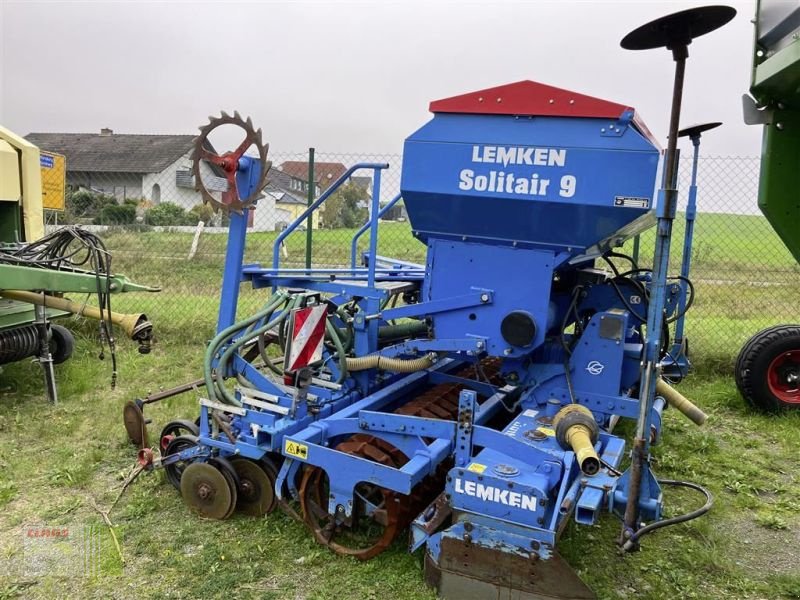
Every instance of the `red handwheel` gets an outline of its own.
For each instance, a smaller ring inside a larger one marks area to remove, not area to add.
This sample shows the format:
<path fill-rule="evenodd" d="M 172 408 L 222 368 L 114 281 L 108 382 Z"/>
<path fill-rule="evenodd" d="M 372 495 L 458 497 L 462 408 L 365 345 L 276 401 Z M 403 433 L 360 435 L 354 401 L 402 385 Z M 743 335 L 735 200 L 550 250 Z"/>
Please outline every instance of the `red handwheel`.
<path fill-rule="evenodd" d="M 215 209 L 238 212 L 253 205 L 260 196 L 262 190 L 266 184 L 266 180 L 271 164 L 267 159 L 269 145 L 263 143 L 261 129 L 254 130 L 252 121 L 249 117 L 244 121 L 237 111 L 232 117 L 223 111 L 220 117 L 210 117 L 207 125 L 200 127 L 200 136 L 196 138 L 192 160 L 192 170 L 197 191 L 201 193 L 204 203 L 210 203 Z M 242 198 L 239 193 L 236 178 L 240 159 L 250 147 L 255 147 L 261 166 L 259 181 L 249 196 Z M 208 138 L 212 131 L 223 125 L 234 125 L 244 130 L 245 137 L 235 150 L 219 154 L 213 148 Z M 223 174 L 226 185 L 212 185 L 221 189 L 209 190 L 209 175 L 204 179 L 201 167 L 203 160 L 215 166 Z M 211 191 L 216 191 L 219 195 L 218 199 Z"/>

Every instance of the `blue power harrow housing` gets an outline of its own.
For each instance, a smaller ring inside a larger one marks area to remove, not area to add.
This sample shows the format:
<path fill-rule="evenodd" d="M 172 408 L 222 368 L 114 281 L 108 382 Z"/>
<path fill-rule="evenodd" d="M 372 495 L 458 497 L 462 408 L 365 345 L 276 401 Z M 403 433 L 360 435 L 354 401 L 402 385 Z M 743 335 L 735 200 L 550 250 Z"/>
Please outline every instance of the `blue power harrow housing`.
<path fill-rule="evenodd" d="M 529 81 L 525 81 L 431 103 L 433 118 L 405 141 L 401 192 L 382 208 L 380 201 L 382 164 L 357 164 L 326 190 L 275 242 L 272 265 L 242 264 L 249 208 L 232 214 L 218 326 L 219 342 L 205 365 L 210 398 L 202 401 L 198 442 L 162 459 L 162 465 L 236 457 L 273 464 L 274 492 L 287 508 L 294 499 L 318 540 L 341 553 L 367 558 L 384 549 L 405 527 L 410 527 L 410 549 L 425 548 L 427 578 L 445 597 L 512 589 L 520 598 L 592 596 L 556 552 L 557 539 L 570 518 L 590 526 L 605 510 L 621 515 L 628 499 L 629 476 L 619 473 L 626 443 L 612 432 L 619 418 L 638 419 L 640 408 L 638 393 L 650 275 L 634 268 L 628 276 L 602 269 L 598 259 L 653 224 L 661 151 L 633 108 Z M 280 268 L 280 244 L 355 172 L 372 171 L 371 219 L 353 238 L 351 266 L 337 269 Z M 320 360 L 288 372 L 283 358 L 255 351 L 256 331 L 283 355 L 290 350 L 284 320 L 303 308 L 326 305 L 328 334 Z M 402 197 L 415 237 L 427 246 L 426 264 L 414 264 L 377 255 L 378 218 Z M 273 290 L 271 308 L 252 320 L 235 320 L 240 283 Z M 638 496 L 640 519 L 649 521 L 661 518 L 662 491 L 648 470 Z M 346 545 L 340 533 L 367 520 L 379 531 L 362 549 Z M 239 160 L 239 194 L 245 196 L 263 165 L 245 156 Z M 658 396 L 648 417 L 651 442 L 658 440 L 665 400 Z M 686 288 L 672 284 L 662 309 L 673 318 Z M 357 237 L 369 230 L 369 251 L 357 257 Z M 221 381 L 235 377 L 240 385 L 225 394 Z M 588 449 L 570 435 L 580 430 L 589 437 Z"/>

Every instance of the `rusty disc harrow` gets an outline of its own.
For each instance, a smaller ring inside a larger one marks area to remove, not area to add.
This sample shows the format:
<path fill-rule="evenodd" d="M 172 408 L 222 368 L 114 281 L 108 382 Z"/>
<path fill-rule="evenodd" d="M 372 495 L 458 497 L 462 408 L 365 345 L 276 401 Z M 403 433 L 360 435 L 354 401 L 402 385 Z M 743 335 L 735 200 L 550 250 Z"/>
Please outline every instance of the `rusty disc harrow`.
<path fill-rule="evenodd" d="M 303 474 L 299 492 L 303 520 L 311 530 L 317 542 L 340 554 L 364 560 L 370 559 L 389 547 L 415 516 L 433 501 L 440 492 L 450 466 L 449 461 L 444 461 L 437 469 L 436 473 L 427 477 L 417 485 L 411 495 L 405 495 L 368 483 L 359 483 L 354 491 L 355 502 L 349 519 L 328 512 L 329 483 L 327 474 L 319 467 L 307 468 Z M 455 421 L 457 417 L 459 394 L 465 386 L 455 383 L 446 383 L 431 387 L 422 394 L 396 410 L 396 414 Z M 402 452 L 384 440 L 367 434 L 357 434 L 335 446 L 337 450 L 394 468 L 400 468 L 409 460 Z M 481 363 L 482 371 L 492 383 L 499 383 L 499 361 L 488 359 Z M 468 378 L 474 371 L 474 366 L 468 366 L 456 373 L 457 377 Z"/>

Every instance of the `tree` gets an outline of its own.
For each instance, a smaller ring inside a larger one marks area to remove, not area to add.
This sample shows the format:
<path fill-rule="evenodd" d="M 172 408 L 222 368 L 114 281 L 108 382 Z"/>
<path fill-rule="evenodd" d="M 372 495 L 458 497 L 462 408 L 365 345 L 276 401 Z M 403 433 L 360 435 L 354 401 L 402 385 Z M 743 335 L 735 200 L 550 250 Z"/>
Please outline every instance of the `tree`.
<path fill-rule="evenodd" d="M 350 181 L 341 187 L 330 197 L 325 201 L 323 216 L 323 227 L 330 229 L 345 228 L 354 228 L 364 224 L 369 214 L 366 205 L 369 201 L 369 193 L 362 187 Z"/>

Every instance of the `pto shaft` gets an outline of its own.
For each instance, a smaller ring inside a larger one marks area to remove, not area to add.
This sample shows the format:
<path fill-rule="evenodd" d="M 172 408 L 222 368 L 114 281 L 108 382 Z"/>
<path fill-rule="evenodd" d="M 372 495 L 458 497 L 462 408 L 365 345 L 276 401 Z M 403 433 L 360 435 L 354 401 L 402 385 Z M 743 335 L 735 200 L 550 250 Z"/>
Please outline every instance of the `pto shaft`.
<path fill-rule="evenodd" d="M 556 432 L 556 438 L 563 449 L 570 449 L 574 452 L 580 468 L 585 475 L 594 475 L 600 470 L 600 460 L 594 448 L 599 435 L 599 428 L 590 410 L 580 404 L 570 404 L 563 407 L 555 416 L 553 422 Z"/>
<path fill-rule="evenodd" d="M 661 396 L 666 400 L 668 405 L 676 409 L 697 425 L 700 426 L 704 424 L 707 419 L 707 415 L 697 406 L 663 380 L 659 378 L 656 385 L 656 394 Z"/>

